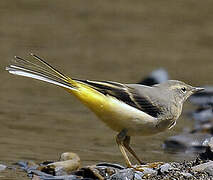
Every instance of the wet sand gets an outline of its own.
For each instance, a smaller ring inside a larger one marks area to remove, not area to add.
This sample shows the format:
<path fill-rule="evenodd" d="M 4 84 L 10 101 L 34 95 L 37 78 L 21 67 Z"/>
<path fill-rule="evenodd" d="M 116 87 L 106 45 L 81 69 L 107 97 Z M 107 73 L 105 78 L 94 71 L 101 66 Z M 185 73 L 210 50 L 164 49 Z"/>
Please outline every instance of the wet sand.
<path fill-rule="evenodd" d="M 204 2 L 186 1 L 139 1 L 85 1 L 81 0 L 75 1 L 32 1 L 23 0 L 19 1 L 1 1 L 0 6 L 0 52 L 1 56 L 0 63 L 0 122 L 1 126 L 0 135 L 0 163 L 5 163 L 9 165 L 20 160 L 32 160 L 37 162 L 54 159 L 63 152 L 70 151 L 78 153 L 84 165 L 105 161 L 123 163 L 123 159 L 113 137 L 117 134 L 109 129 L 73 97 L 62 89 L 34 80 L 10 75 L 4 69 L 14 55 L 29 57 L 28 52 L 33 52 L 44 58 L 63 72 L 72 77 L 84 79 L 111 80 L 126 83 L 133 83 L 138 81 L 156 68 L 163 67 L 168 70 L 171 78 L 181 80 L 194 85 L 212 85 L 213 62 L 212 58 L 213 36 L 213 27 L 212 18 L 213 2 L 209 0 Z M 183 113 L 176 126 L 172 130 L 153 137 L 140 137 L 132 138 L 132 146 L 144 161 L 168 161 L 190 159 L 190 155 L 181 155 L 165 154 L 162 149 L 161 144 L 166 137 L 180 133 L 183 128 L 192 124 Z M 15 175 L 10 172 L 2 174 L 10 179 L 18 179 L 19 173 Z M 189 104 L 185 104 L 184 112 L 193 107 Z"/>

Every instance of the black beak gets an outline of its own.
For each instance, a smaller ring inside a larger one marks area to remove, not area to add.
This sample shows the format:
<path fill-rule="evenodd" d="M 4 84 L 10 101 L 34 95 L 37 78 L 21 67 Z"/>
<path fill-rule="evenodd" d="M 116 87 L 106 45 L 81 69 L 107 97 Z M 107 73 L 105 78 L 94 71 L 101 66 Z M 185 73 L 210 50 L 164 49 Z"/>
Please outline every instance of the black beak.
<path fill-rule="evenodd" d="M 195 93 L 205 90 L 204 88 L 198 87 L 194 87 L 192 90 L 193 93 Z"/>

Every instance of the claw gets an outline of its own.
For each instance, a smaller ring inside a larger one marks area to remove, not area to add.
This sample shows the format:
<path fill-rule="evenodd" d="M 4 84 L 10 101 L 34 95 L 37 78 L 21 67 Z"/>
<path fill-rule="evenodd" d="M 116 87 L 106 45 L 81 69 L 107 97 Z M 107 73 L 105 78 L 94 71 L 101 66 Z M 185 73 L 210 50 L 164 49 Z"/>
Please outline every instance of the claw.
<path fill-rule="evenodd" d="M 154 163 L 150 163 L 143 165 L 132 165 L 131 168 L 135 169 L 137 171 L 143 172 L 144 170 L 144 168 L 148 168 L 153 169 L 154 168 L 158 168 L 159 166 L 164 164 L 164 162 L 152 162 Z"/>
<path fill-rule="evenodd" d="M 143 172 L 144 171 L 143 167 L 144 169 L 144 165 L 135 165 L 131 167 L 133 168 L 133 169 L 137 171 Z"/>
<path fill-rule="evenodd" d="M 164 164 L 164 162 L 154 162 L 152 163 L 148 163 L 147 166 L 149 168 L 157 168 L 159 166 Z"/>

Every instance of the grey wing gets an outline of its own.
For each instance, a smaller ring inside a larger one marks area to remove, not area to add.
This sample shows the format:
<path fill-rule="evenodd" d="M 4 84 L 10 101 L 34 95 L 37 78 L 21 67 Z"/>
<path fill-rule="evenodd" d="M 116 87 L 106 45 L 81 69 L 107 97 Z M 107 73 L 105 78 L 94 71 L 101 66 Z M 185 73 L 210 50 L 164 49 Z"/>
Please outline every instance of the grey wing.
<path fill-rule="evenodd" d="M 150 89 L 150 87 L 141 85 L 137 85 L 133 87 L 131 85 L 118 83 L 117 82 L 107 81 L 101 81 L 81 80 L 76 80 L 75 78 L 75 80 L 86 84 L 90 86 L 98 91 L 103 94 L 112 96 L 125 103 L 146 113 L 150 115 L 155 118 L 157 118 L 161 113 L 162 115 L 162 109 L 155 103 L 152 100 L 148 95 L 147 93 Z M 144 93 L 142 92 L 144 89 Z"/>
<path fill-rule="evenodd" d="M 131 96 L 131 99 L 138 105 L 136 106 L 144 112 L 145 112 L 153 117 L 158 118 L 160 114 L 161 115 L 163 114 L 164 110 L 163 106 L 158 98 L 158 96 L 156 96 L 156 91 L 151 87 L 134 84 L 133 85 L 129 84 L 128 86 L 128 90 Z"/>

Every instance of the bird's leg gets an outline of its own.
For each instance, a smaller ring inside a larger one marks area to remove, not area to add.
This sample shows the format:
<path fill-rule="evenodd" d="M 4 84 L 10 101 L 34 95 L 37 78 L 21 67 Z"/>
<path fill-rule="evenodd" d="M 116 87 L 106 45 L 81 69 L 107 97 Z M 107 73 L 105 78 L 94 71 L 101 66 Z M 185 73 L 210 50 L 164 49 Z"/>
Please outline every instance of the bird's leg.
<path fill-rule="evenodd" d="M 132 165 L 129 159 L 125 150 L 125 148 L 124 143 L 123 143 L 126 137 L 127 131 L 126 129 L 122 130 L 116 137 L 116 141 L 122 154 L 123 155 L 126 162 L 127 167 L 132 167 Z"/>
<path fill-rule="evenodd" d="M 144 165 L 140 167 L 141 166 L 138 166 L 135 168 L 136 170 L 142 168 L 142 167 L 155 168 L 159 166 L 160 165 L 165 164 L 162 162 L 157 162 L 149 163 L 145 165 L 142 162 L 138 157 L 134 151 L 130 146 L 130 136 L 126 136 L 126 137 L 123 142 L 124 147 L 130 152 L 128 153 L 131 153 L 140 164 L 140 165 Z"/>
<path fill-rule="evenodd" d="M 142 165 L 135 165 L 133 166 L 130 161 L 125 150 L 126 146 L 125 148 L 126 144 L 129 144 L 130 138 L 127 138 L 130 136 L 127 136 L 127 130 L 125 129 L 121 131 L 116 137 L 116 141 L 120 149 L 120 150 L 124 157 L 127 165 L 127 167 L 132 168 L 133 168 L 138 171 L 142 171 L 143 172 L 144 170 Z M 139 159 L 140 158 L 135 158 L 138 160 L 141 162 Z M 130 151 L 133 149 L 129 148 L 131 149 Z M 133 153 L 134 155 L 136 154 L 134 153 Z M 129 147 L 128 145 L 127 147 Z"/>
<path fill-rule="evenodd" d="M 159 166 L 157 165 L 161 165 L 164 163 L 160 162 L 158 162 L 150 163 L 145 165 L 144 166 L 142 162 L 138 157 L 134 151 L 130 146 L 130 136 L 127 135 L 127 131 L 128 130 L 124 129 L 116 136 L 116 141 L 122 154 L 123 155 L 127 165 L 127 167 L 131 168 L 135 168 L 133 169 L 140 171 L 144 171 L 143 167 L 154 168 Z M 141 165 L 132 165 L 129 159 L 125 150 L 125 149 L 131 154 L 135 157 L 140 164 Z"/>
<path fill-rule="evenodd" d="M 123 142 L 124 147 L 129 151 L 129 153 L 133 155 L 137 161 L 143 166 L 136 166 L 135 170 L 136 168 L 136 170 L 140 170 L 140 168 L 146 167 L 150 168 L 154 168 L 158 167 L 158 166 L 163 164 L 163 162 L 157 162 L 149 163 L 145 165 L 142 162 L 138 157 L 135 152 L 130 146 L 130 136 L 126 136 Z"/>
<path fill-rule="evenodd" d="M 136 154 L 134 150 L 130 147 L 130 136 L 126 136 L 123 142 L 124 147 L 128 150 L 130 154 L 132 154 L 139 163 L 140 164 L 144 164 L 142 162 Z"/>

